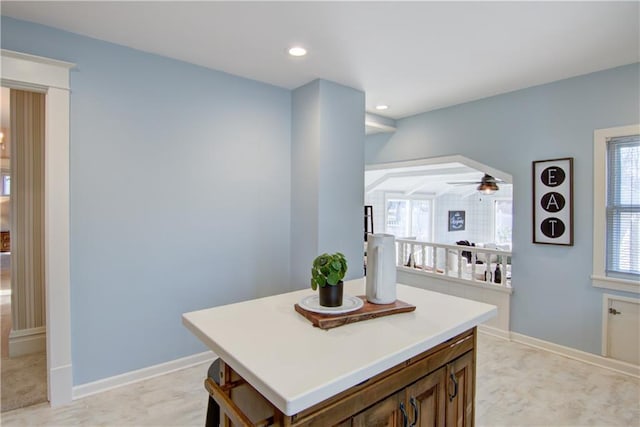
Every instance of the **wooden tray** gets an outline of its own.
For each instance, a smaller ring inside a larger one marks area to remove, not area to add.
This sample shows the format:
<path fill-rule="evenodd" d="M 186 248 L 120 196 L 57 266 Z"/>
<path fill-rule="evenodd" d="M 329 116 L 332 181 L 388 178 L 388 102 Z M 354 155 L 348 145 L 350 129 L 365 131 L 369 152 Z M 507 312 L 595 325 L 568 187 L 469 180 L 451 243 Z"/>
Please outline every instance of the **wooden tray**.
<path fill-rule="evenodd" d="M 398 300 L 391 304 L 373 304 L 367 301 L 365 296 L 357 296 L 364 301 L 364 306 L 356 311 L 340 314 L 324 314 L 312 312 L 304 309 L 297 304 L 294 305 L 295 310 L 310 321 L 312 322 L 313 326 L 326 330 L 347 324 L 390 315 L 398 313 L 410 312 L 416 310 L 415 306 L 402 301 Z"/>

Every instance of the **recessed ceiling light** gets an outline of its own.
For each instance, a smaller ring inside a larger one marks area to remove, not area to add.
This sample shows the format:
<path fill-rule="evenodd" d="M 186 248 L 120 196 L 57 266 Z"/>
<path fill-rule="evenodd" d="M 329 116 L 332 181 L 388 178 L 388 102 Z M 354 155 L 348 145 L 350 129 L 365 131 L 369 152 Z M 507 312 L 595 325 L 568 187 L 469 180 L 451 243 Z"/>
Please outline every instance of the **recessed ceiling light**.
<path fill-rule="evenodd" d="M 376 110 L 387 110 L 389 108 L 388 105 L 380 104 L 381 105 L 376 105 Z"/>
<path fill-rule="evenodd" d="M 298 57 L 303 56 L 307 54 L 307 50 L 305 48 L 298 46 L 294 46 L 296 47 L 291 47 L 288 51 L 288 52 L 291 56 L 295 56 Z"/>

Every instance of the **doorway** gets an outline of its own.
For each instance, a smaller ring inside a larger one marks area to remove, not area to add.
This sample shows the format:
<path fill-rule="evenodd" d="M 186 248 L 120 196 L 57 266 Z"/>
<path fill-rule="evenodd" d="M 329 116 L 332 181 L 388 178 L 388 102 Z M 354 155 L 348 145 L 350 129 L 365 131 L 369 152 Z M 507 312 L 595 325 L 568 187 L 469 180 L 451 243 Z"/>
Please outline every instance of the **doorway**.
<path fill-rule="evenodd" d="M 3 49 L 1 51 L 2 66 L 0 69 L 2 86 L 36 91 L 46 93 L 45 138 L 45 251 L 46 326 L 47 372 L 48 399 L 52 407 L 71 402 L 73 385 L 71 351 L 70 289 L 69 210 L 69 147 L 70 99 L 69 72 L 76 64 Z"/>
<path fill-rule="evenodd" d="M 23 90 L 1 87 L 3 109 L 2 118 L 2 142 L 0 148 L 3 166 L 2 183 L 2 228 L 3 238 L 1 274 L 3 281 L 2 310 L 2 322 L 1 408 L 3 412 L 47 401 L 45 298 L 44 239 L 44 153 L 45 131 L 45 94 Z M 11 285 L 7 291 L 7 280 Z"/>

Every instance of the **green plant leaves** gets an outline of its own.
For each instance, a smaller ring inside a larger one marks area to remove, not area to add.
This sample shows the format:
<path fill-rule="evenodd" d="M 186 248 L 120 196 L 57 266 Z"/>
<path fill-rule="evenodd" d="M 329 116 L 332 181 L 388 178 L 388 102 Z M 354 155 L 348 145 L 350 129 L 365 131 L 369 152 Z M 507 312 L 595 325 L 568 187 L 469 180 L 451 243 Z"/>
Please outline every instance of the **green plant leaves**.
<path fill-rule="evenodd" d="M 315 258 L 311 271 L 312 275 L 311 284 L 312 289 L 316 290 L 318 286 L 323 287 L 327 285 L 335 286 L 345 277 L 347 270 L 347 262 L 345 256 L 341 253 L 337 252 L 332 255 L 325 253 Z"/>
<path fill-rule="evenodd" d="M 340 276 L 338 272 L 334 271 L 332 271 L 327 278 L 327 282 L 331 285 L 335 285 L 339 282 L 340 278 Z"/>

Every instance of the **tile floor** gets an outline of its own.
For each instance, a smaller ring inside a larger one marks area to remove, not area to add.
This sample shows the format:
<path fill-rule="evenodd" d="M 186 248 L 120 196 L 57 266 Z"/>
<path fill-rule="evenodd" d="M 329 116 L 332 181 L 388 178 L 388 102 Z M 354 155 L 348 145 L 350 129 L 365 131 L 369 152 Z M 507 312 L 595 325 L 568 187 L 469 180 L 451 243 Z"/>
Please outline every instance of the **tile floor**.
<path fill-rule="evenodd" d="M 515 343 L 481 334 L 479 338 L 476 426 L 640 426 L 640 380 L 589 365 Z M 203 426 L 207 400 L 202 383 L 208 365 L 198 366 L 78 400 L 67 406 L 53 409 L 44 404 L 4 413 L 0 419 L 3 426 Z"/>

